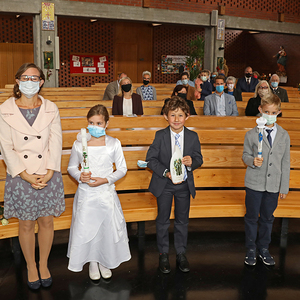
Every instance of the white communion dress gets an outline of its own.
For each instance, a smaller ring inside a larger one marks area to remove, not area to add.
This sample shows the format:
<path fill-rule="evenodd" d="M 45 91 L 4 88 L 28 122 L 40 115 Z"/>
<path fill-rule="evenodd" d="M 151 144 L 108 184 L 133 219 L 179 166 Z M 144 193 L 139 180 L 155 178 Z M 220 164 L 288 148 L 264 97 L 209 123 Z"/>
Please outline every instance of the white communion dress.
<path fill-rule="evenodd" d="M 80 182 L 80 177 L 81 171 L 77 168 L 82 162 L 82 143 L 76 140 L 73 145 L 68 167 L 68 171 L 71 176 L 79 182 L 78 188 L 74 198 L 72 219 L 67 256 L 69 257 L 69 262 L 68 269 L 75 272 L 79 272 L 87 262 L 95 261 L 107 268 L 112 269 L 116 268 L 123 262 L 130 260 L 131 257 L 129 248 L 126 224 L 120 202 L 116 192 L 114 182 L 125 176 L 127 169 L 126 163 L 120 141 L 110 136 L 105 136 L 105 146 L 88 146 L 88 154 L 90 170 L 93 177 L 107 178 L 109 183 L 95 187 L 91 187 L 86 183 Z M 113 162 L 116 166 L 116 171 L 113 170 Z"/>

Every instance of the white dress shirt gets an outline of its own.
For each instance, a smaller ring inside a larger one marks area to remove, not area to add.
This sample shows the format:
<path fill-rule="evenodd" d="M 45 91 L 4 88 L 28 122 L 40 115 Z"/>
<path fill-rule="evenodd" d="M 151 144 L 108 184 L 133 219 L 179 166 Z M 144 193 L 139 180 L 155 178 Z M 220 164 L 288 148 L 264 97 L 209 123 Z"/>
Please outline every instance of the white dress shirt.
<path fill-rule="evenodd" d="M 132 115 L 133 113 L 132 102 L 132 98 L 128 99 L 123 98 L 123 115 Z"/>

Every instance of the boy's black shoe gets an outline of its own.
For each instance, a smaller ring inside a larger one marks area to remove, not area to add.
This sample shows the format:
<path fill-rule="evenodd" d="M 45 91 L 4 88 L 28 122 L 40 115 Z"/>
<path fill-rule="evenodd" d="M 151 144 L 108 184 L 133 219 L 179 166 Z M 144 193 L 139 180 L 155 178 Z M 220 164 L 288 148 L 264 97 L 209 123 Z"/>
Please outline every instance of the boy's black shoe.
<path fill-rule="evenodd" d="M 189 267 L 189 263 L 185 255 L 185 253 L 178 253 L 176 257 L 176 261 L 179 268 L 182 272 L 188 272 L 190 271 Z"/>
<path fill-rule="evenodd" d="M 259 250 L 259 256 L 262 261 L 265 265 L 272 266 L 276 265 L 275 264 L 275 262 L 273 258 L 270 254 L 268 249 L 264 248 L 260 249 Z"/>
<path fill-rule="evenodd" d="M 256 264 L 256 249 L 248 249 L 245 257 L 245 262 L 244 260 L 245 264 L 246 264 L 250 266 L 255 266 Z"/>
<path fill-rule="evenodd" d="M 166 274 L 170 273 L 171 269 L 170 267 L 168 253 L 161 253 L 159 257 L 159 268 L 162 273 Z"/>

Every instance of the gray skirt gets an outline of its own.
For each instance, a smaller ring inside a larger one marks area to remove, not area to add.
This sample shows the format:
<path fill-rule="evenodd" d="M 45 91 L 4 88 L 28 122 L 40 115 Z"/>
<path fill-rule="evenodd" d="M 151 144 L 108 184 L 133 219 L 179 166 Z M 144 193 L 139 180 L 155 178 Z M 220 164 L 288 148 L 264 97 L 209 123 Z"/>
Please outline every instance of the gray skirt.
<path fill-rule="evenodd" d="M 30 186 L 32 185 L 18 176 L 13 179 L 11 175 L 7 174 L 5 186 L 4 203 L 4 215 L 7 219 L 14 217 L 23 220 L 35 220 L 40 217 L 44 217 L 52 215 L 56 217 L 60 216 L 65 211 L 64 190 L 62 176 L 60 172 L 54 172 L 54 174 L 50 181 L 47 182 L 48 186 L 38 191 Z"/>

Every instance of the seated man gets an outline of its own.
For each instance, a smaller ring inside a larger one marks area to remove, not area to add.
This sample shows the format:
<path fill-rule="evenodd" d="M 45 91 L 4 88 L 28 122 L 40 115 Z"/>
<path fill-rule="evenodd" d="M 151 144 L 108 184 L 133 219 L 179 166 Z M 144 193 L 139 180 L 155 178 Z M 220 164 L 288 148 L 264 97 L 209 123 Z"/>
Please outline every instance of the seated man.
<path fill-rule="evenodd" d="M 203 110 L 205 115 L 230 116 L 238 116 L 239 114 L 237 108 L 236 102 L 234 96 L 224 93 L 224 84 L 225 86 L 224 76 L 221 75 L 216 77 L 215 82 L 216 92 L 213 94 L 206 96 L 204 102 L 204 106 Z"/>
<path fill-rule="evenodd" d="M 255 88 L 259 81 L 258 79 L 253 77 L 253 72 L 251 67 L 249 65 L 245 70 L 245 77 L 239 79 L 236 86 L 236 89 L 240 90 L 242 92 L 254 92 L 255 90 Z"/>
<path fill-rule="evenodd" d="M 273 74 L 271 77 L 269 82 L 270 84 L 271 91 L 280 98 L 281 102 L 289 102 L 288 95 L 286 90 L 278 86 L 280 82 L 279 76 L 277 74 Z"/>
<path fill-rule="evenodd" d="M 127 77 L 126 73 L 120 73 L 118 77 L 118 80 L 112 82 L 108 84 L 106 88 L 104 93 L 103 100 L 113 100 L 115 95 L 117 95 L 119 91 L 119 83 L 122 78 Z"/>

